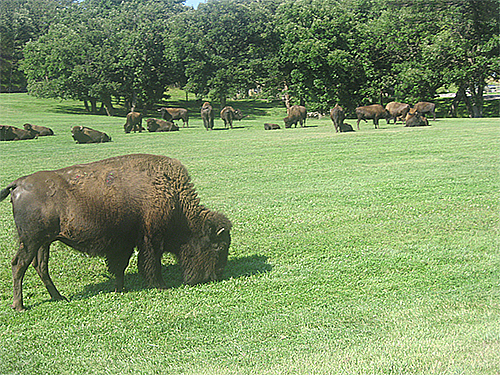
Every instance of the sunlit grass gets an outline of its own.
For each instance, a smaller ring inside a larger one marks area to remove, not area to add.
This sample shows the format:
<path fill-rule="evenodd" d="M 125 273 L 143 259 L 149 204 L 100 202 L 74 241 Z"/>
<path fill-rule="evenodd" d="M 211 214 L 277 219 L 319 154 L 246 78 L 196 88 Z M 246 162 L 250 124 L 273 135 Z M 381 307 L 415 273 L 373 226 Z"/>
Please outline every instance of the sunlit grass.
<path fill-rule="evenodd" d="M 24 283 L 26 313 L 15 313 L 9 308 L 12 296 L 10 260 L 16 250 L 16 235 L 9 201 L 0 202 L 0 373 L 219 374 L 406 374 L 497 374 L 500 370 L 500 353 L 499 159 L 500 119 L 441 119 L 424 128 L 405 128 L 400 124 L 373 129 L 373 124 L 362 124 L 359 133 L 336 134 L 329 119 L 309 120 L 306 129 L 263 131 L 263 122 L 283 123 L 284 109 L 267 107 L 237 123 L 238 129 L 206 132 L 193 108 L 192 127 L 173 133 L 124 134 L 124 119 L 79 114 L 80 103 L 32 99 L 24 95 L 1 95 L 0 123 L 19 126 L 26 122 L 53 127 L 57 135 L 24 142 L 0 142 L 0 183 L 2 187 L 17 177 L 43 169 L 52 169 L 122 154 L 140 152 L 166 155 L 178 158 L 188 167 L 203 204 L 226 213 L 234 225 L 230 257 L 223 281 L 192 287 L 181 285 L 179 270 L 171 257 L 164 256 L 164 275 L 170 288 L 162 292 L 146 288 L 137 271 L 135 256 L 126 272 L 126 294 L 112 294 L 113 284 L 102 259 L 88 258 L 60 244 L 53 244 L 50 267 L 55 284 L 70 302 L 49 302 L 49 296 L 34 270 L 29 268 Z M 114 142 L 96 145 L 75 145 L 68 130 L 72 125 L 85 125 L 106 131 Z M 222 120 L 216 120 L 216 128 L 222 128 Z"/>

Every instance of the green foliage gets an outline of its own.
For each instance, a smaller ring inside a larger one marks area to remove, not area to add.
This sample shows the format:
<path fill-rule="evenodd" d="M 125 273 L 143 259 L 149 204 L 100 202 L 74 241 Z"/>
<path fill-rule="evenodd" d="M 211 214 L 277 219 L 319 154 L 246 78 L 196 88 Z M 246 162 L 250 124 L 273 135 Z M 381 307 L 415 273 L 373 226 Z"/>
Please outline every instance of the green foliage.
<path fill-rule="evenodd" d="M 35 99 L 23 94 L 1 95 L 0 123 L 20 126 L 23 122 L 52 126 L 56 136 L 16 142 L 0 142 L 0 183 L 2 188 L 13 179 L 43 169 L 53 169 L 127 153 L 142 152 L 178 157 L 188 168 L 203 204 L 226 213 L 234 225 L 230 257 L 224 280 L 194 287 L 180 285 L 180 272 L 172 257 L 163 258 L 163 272 L 171 288 L 162 292 L 145 288 L 134 256 L 125 276 L 127 293 L 111 294 L 113 287 L 103 259 L 89 258 L 58 243 L 51 248 L 50 274 L 69 302 L 52 302 L 32 266 L 23 281 L 28 312 L 15 314 L 10 308 L 12 293 L 10 261 L 18 245 L 9 201 L 0 202 L 0 373 L 101 374 L 306 374 L 350 373 L 355 374 L 428 373 L 493 374 L 499 373 L 500 327 L 500 258 L 498 242 L 500 192 L 498 169 L 500 149 L 499 119 L 440 119 L 424 129 L 382 124 L 378 131 L 367 125 L 355 133 L 335 133 L 330 119 L 309 119 L 307 128 L 264 132 L 263 122 L 279 122 L 285 111 L 260 101 L 233 103 L 250 114 L 234 130 L 206 132 L 196 111 L 189 127 L 174 133 L 123 134 L 124 118 L 80 115 L 78 102 Z M 68 130 L 74 125 L 84 125 L 107 131 L 115 141 L 105 144 L 75 145 Z M 222 120 L 216 120 L 216 128 L 222 129 Z"/>

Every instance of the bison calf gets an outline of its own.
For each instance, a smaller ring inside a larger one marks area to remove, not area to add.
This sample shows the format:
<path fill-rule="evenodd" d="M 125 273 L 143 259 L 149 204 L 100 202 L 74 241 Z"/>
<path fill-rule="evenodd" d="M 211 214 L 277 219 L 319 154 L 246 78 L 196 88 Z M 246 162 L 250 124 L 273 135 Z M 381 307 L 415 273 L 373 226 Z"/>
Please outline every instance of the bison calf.
<path fill-rule="evenodd" d="M 124 273 L 134 249 L 138 248 L 138 269 L 151 286 L 162 289 L 168 287 L 162 275 L 161 257 L 165 251 L 175 255 L 182 269 L 183 281 L 189 285 L 220 279 L 227 262 L 231 223 L 223 214 L 212 211 L 201 205 L 186 169 L 178 160 L 162 156 L 135 154 L 115 157 L 87 164 L 76 165 L 53 171 L 41 171 L 15 180 L 0 192 L 0 202 L 10 194 L 19 240 L 19 248 L 12 261 L 13 291 L 13 308 L 18 311 L 24 310 L 22 287 L 22 281 L 29 264 L 33 265 L 53 300 L 64 299 L 51 280 L 48 269 L 50 243 L 58 240 L 79 251 L 92 256 L 101 256 L 105 258 L 109 270 L 116 278 L 116 291 L 121 291 L 124 285 Z"/>
<path fill-rule="evenodd" d="M 23 126 L 26 131 L 32 132 L 32 131 L 37 133 L 38 136 L 47 136 L 54 135 L 54 133 L 50 128 L 42 126 L 29 124 L 30 123 L 27 123 L 23 125 Z"/>
<path fill-rule="evenodd" d="M 150 118 L 146 120 L 148 132 L 163 132 L 178 131 L 179 127 L 172 122 L 163 120 Z"/>
<path fill-rule="evenodd" d="M 265 123 L 264 125 L 264 129 L 267 130 L 276 130 L 280 129 L 280 126 L 278 124 L 270 123 Z"/>

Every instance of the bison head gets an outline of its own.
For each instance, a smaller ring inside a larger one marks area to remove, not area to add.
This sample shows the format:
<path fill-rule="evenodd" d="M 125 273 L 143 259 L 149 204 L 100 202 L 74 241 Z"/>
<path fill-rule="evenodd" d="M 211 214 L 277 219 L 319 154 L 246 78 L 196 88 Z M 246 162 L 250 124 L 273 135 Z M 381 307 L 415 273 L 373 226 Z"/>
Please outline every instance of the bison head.
<path fill-rule="evenodd" d="M 229 246 L 231 241 L 230 233 L 231 223 L 224 215 L 216 212 L 210 212 L 206 218 L 201 231 L 193 236 L 189 242 L 181 246 L 181 250 L 179 259 L 183 270 L 183 281 L 187 284 L 192 285 L 221 279 L 225 267 L 227 263 Z"/>
<path fill-rule="evenodd" d="M 159 126 L 155 119 L 148 119 L 146 120 L 147 124 L 147 128 L 149 132 L 155 132 L 158 128 Z"/>

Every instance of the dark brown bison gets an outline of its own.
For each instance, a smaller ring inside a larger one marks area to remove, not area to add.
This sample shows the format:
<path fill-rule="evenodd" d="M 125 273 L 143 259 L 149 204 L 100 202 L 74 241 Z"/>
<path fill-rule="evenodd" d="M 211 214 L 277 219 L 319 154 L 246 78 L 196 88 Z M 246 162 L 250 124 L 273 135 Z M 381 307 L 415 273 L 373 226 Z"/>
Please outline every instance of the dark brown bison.
<path fill-rule="evenodd" d="M 13 289 L 13 308 L 18 311 L 24 310 L 22 290 L 22 281 L 29 264 L 33 265 L 53 300 L 64 299 L 51 280 L 48 269 L 50 243 L 58 240 L 79 251 L 92 256 L 105 257 L 109 271 L 116 277 L 116 291 L 122 291 L 124 284 L 124 272 L 135 247 L 138 251 L 138 269 L 152 287 L 163 289 L 168 286 L 162 276 L 161 257 L 165 251 L 175 255 L 182 269 L 183 281 L 189 285 L 220 279 L 227 262 L 230 239 L 231 222 L 222 214 L 208 209 L 202 206 L 186 169 L 178 160 L 162 156 L 140 154 L 120 156 L 87 164 L 83 164 L 52 171 L 42 171 L 17 179 L 0 192 L 0 202 L 10 194 L 19 240 L 19 248 L 12 261 Z"/>
<path fill-rule="evenodd" d="M 291 128 L 293 124 L 296 128 L 299 122 L 301 127 L 305 127 L 307 115 L 307 111 L 305 107 L 303 106 L 295 105 L 291 107 L 290 107 L 288 111 L 288 114 L 283 120 L 285 124 L 285 128 Z"/>
<path fill-rule="evenodd" d="M 179 127 L 172 122 L 158 119 L 151 118 L 146 120 L 147 126 L 147 128 L 149 132 L 163 132 L 178 131 Z"/>
<path fill-rule="evenodd" d="M 214 112 L 212 107 L 209 102 L 206 102 L 202 105 L 201 110 L 201 117 L 205 126 L 206 130 L 212 130 L 214 126 Z"/>
<path fill-rule="evenodd" d="M 265 123 L 264 125 L 264 129 L 267 130 L 274 130 L 281 129 L 279 125 L 278 124 L 270 123 Z"/>
<path fill-rule="evenodd" d="M 374 105 L 362 106 L 356 108 L 357 122 L 357 127 L 359 131 L 359 124 L 362 119 L 367 123 L 367 119 L 373 119 L 374 124 L 376 129 L 378 127 L 379 119 L 383 118 L 387 118 L 389 115 L 385 108 L 379 104 L 372 104 Z"/>
<path fill-rule="evenodd" d="M 182 120 L 183 122 L 183 127 L 188 127 L 189 125 L 189 117 L 188 112 L 186 109 L 182 108 L 171 108 L 163 107 L 159 109 L 158 110 L 161 114 L 162 119 L 164 120 L 173 122 L 175 120 Z"/>
<path fill-rule="evenodd" d="M 421 115 L 419 112 L 414 109 L 411 109 L 406 116 L 405 120 L 406 124 L 405 126 L 408 127 L 425 126 L 429 126 L 428 121 L 425 116 Z"/>
<path fill-rule="evenodd" d="M 79 144 L 94 143 L 99 143 L 110 142 L 111 138 L 105 133 L 88 127 L 82 126 L 74 126 L 71 130 L 72 136 L 75 141 Z"/>
<path fill-rule="evenodd" d="M 241 111 L 230 106 L 226 106 L 222 110 L 221 109 L 220 116 L 224 123 L 225 129 L 229 126 L 232 130 L 233 126 L 233 120 L 240 120 L 244 117 Z"/>
<path fill-rule="evenodd" d="M 339 131 L 342 132 L 354 132 L 354 131 L 351 125 L 347 123 L 342 122 L 339 126 Z"/>
<path fill-rule="evenodd" d="M 37 138 L 38 133 L 33 130 L 29 130 L 22 129 L 12 126 L 4 125 L 0 125 L 0 141 L 12 141 L 32 139 Z"/>
<path fill-rule="evenodd" d="M 125 133 L 129 133 L 132 131 L 137 132 L 135 131 L 141 132 L 145 129 L 142 126 L 142 114 L 137 112 L 132 111 L 127 114 L 126 118 L 126 122 L 124 126 Z"/>
<path fill-rule="evenodd" d="M 420 114 L 422 115 L 426 114 L 430 114 L 433 116 L 433 120 L 436 120 L 435 109 L 435 105 L 434 103 L 426 102 L 419 102 L 415 104 L 413 108 Z"/>
<path fill-rule="evenodd" d="M 50 128 L 42 126 L 29 124 L 30 123 L 27 123 L 23 125 L 25 130 L 32 132 L 30 131 L 32 131 L 36 132 L 38 136 L 47 136 L 54 135 L 54 133 Z"/>
<path fill-rule="evenodd" d="M 336 104 L 334 108 L 331 109 L 330 113 L 330 117 L 333 123 L 334 127 L 336 131 L 337 132 L 341 131 L 340 126 L 343 122 L 345 118 L 345 114 L 343 108 L 337 104 Z"/>
<path fill-rule="evenodd" d="M 404 119 L 409 111 L 410 109 L 410 105 L 408 104 L 396 102 L 391 102 L 387 104 L 385 108 L 388 113 L 388 117 L 386 118 L 388 125 L 393 118 L 395 124 L 398 118 Z"/>

